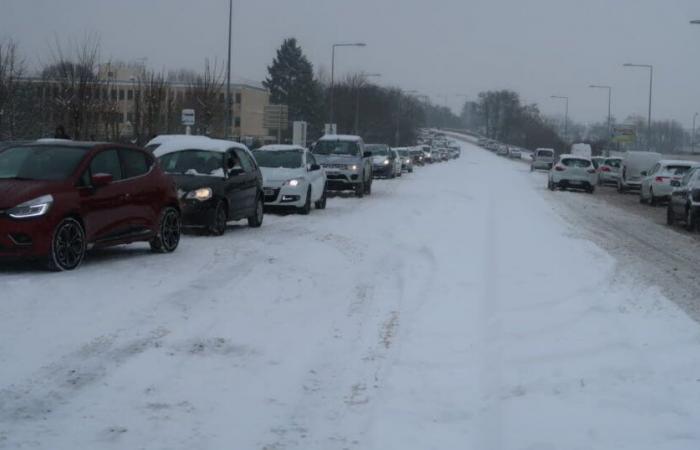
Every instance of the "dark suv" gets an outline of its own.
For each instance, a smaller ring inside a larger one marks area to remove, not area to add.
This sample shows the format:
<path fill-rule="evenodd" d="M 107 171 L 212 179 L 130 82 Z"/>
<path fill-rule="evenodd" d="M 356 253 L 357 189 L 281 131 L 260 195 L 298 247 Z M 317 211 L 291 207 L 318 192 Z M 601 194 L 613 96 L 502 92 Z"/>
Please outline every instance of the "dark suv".
<path fill-rule="evenodd" d="M 73 270 L 80 265 L 89 246 L 108 246 L 143 241 L 149 242 L 153 251 L 163 253 L 175 251 L 180 241 L 180 214 L 174 183 L 162 172 L 152 156 L 142 149 L 126 145 L 50 140 L 0 149 L 0 258 L 41 258 L 52 271 Z"/>

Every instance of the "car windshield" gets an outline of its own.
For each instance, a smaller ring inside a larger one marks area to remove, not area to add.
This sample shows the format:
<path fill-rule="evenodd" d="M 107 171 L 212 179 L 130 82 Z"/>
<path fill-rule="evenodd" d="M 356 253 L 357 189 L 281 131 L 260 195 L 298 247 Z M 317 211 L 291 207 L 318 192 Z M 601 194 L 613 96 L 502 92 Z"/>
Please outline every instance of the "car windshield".
<path fill-rule="evenodd" d="M 224 177 L 223 158 L 222 153 L 213 151 L 190 149 L 165 154 L 159 158 L 161 166 L 166 173 L 197 176 L 207 176 Z"/>
<path fill-rule="evenodd" d="M 353 141 L 329 140 L 322 140 L 317 142 L 316 146 L 314 148 L 313 153 L 321 155 L 348 155 L 357 156 L 359 152 L 359 148 L 357 143 Z"/>
<path fill-rule="evenodd" d="M 21 147 L 11 147 L 0 151 L 0 179 L 52 180 L 65 180 L 73 173 L 87 152 L 87 148 L 70 147 L 32 146 L 23 146 Z"/>
<path fill-rule="evenodd" d="M 553 152 L 549 151 L 538 151 L 537 154 L 538 157 L 542 157 L 546 158 L 551 157 L 553 156 Z"/>
<path fill-rule="evenodd" d="M 371 152 L 373 156 L 388 156 L 390 151 L 391 150 L 387 147 L 383 145 L 366 145 L 365 148 L 367 151 Z"/>
<path fill-rule="evenodd" d="M 568 167 L 579 168 L 585 168 L 590 167 L 592 163 L 591 162 L 590 160 L 581 159 L 577 158 L 564 158 L 566 159 L 562 159 L 561 163 L 566 166 Z"/>
<path fill-rule="evenodd" d="M 262 150 L 257 150 L 252 152 L 257 162 L 260 167 L 271 168 L 297 168 L 302 167 L 302 152 L 298 150 L 270 151 Z"/>
<path fill-rule="evenodd" d="M 619 159 L 609 159 L 605 161 L 605 165 L 615 168 L 620 168 L 621 162 L 623 160 Z"/>

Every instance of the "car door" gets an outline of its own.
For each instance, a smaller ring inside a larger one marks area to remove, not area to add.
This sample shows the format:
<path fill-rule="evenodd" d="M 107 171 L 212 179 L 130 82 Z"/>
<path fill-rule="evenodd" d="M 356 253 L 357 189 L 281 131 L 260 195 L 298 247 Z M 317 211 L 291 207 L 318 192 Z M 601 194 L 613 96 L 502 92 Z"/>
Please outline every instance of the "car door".
<path fill-rule="evenodd" d="M 156 220 L 160 212 L 155 207 L 158 203 L 160 194 L 156 183 L 152 183 L 148 175 L 153 164 L 153 159 L 140 150 L 121 148 L 119 152 L 123 179 L 119 182 L 125 185 L 121 187 L 125 190 L 124 201 L 124 211 L 134 233 L 146 232 Z"/>
<path fill-rule="evenodd" d="M 240 182 L 241 182 L 241 204 L 243 212 L 241 218 L 250 215 L 255 209 L 259 189 L 258 182 L 258 170 L 256 165 L 252 159 L 245 150 L 236 148 L 234 150 L 240 161 L 243 169 Z"/>
<path fill-rule="evenodd" d="M 124 203 L 127 192 L 124 184 L 120 182 L 122 178 L 122 168 L 117 148 L 104 149 L 93 156 L 88 168 L 81 178 L 83 186 L 79 187 L 79 194 L 81 201 L 81 213 L 89 241 L 98 241 L 114 239 L 125 233 L 129 223 L 128 215 L 125 211 Z M 91 177 L 97 174 L 108 174 L 112 176 L 112 182 L 104 186 L 96 187 L 91 185 Z"/>
<path fill-rule="evenodd" d="M 691 171 L 684 176 L 680 182 L 680 186 L 676 187 L 672 192 L 670 200 L 670 205 L 672 209 L 674 215 L 681 216 L 685 214 L 685 207 L 689 190 L 689 185 L 690 181 L 694 176 L 694 171 Z"/>
<path fill-rule="evenodd" d="M 322 197 L 325 185 L 325 177 L 322 170 L 312 170 L 312 166 L 316 165 L 317 163 L 314 157 L 308 150 L 305 154 L 306 159 L 305 164 L 306 164 L 307 176 L 312 187 L 312 201 L 317 201 Z"/>
<path fill-rule="evenodd" d="M 234 148 L 230 148 L 224 155 L 225 160 L 226 174 L 227 175 L 224 186 L 224 191 L 229 207 L 229 218 L 234 219 L 238 219 L 244 216 L 246 206 L 245 199 L 244 189 L 246 174 L 239 156 Z"/>

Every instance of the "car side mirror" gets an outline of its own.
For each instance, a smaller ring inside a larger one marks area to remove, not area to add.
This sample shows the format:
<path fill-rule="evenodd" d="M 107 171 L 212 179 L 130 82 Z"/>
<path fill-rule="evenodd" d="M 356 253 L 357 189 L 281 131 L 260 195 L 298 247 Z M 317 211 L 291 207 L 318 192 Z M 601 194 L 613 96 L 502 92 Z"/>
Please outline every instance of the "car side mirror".
<path fill-rule="evenodd" d="M 107 186 L 113 182 L 113 177 L 111 174 L 103 173 L 94 174 L 91 178 L 91 183 L 93 187 L 97 188 Z"/>
<path fill-rule="evenodd" d="M 321 169 L 321 166 L 318 164 L 311 164 L 310 168 L 308 169 L 311 171 L 317 171 Z"/>
<path fill-rule="evenodd" d="M 642 171 L 641 174 L 643 176 L 647 176 L 648 172 L 647 174 L 647 171 Z"/>
<path fill-rule="evenodd" d="M 676 180 L 671 180 L 670 185 L 673 187 L 680 187 L 681 185 L 680 181 Z"/>
<path fill-rule="evenodd" d="M 365 151 L 363 154 L 363 158 L 368 158 L 372 157 L 372 152 L 368 151 Z"/>

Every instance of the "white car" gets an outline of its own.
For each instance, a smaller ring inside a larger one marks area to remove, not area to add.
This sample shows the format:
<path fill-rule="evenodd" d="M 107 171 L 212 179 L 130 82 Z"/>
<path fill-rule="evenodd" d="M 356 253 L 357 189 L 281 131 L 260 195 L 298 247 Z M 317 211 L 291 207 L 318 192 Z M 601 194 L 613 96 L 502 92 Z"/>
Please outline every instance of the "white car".
<path fill-rule="evenodd" d="M 660 202 L 668 200 L 674 188 L 671 183 L 673 181 L 680 181 L 683 177 L 690 169 L 698 166 L 699 164 L 693 161 L 667 160 L 661 160 L 654 165 L 649 171 L 642 172 L 643 178 L 640 189 L 640 202 L 655 205 Z"/>
<path fill-rule="evenodd" d="M 509 157 L 512 159 L 521 159 L 522 153 L 522 152 L 519 148 L 515 147 L 510 147 L 509 152 Z"/>
<path fill-rule="evenodd" d="M 607 184 L 617 185 L 619 179 L 620 167 L 622 162 L 622 158 L 618 157 L 612 157 L 604 159 L 597 169 L 598 175 L 598 185 L 601 186 Z"/>
<path fill-rule="evenodd" d="M 506 158 L 509 154 L 509 148 L 508 146 L 503 144 L 499 144 L 497 148 L 497 150 L 496 154 L 500 156 L 506 156 Z"/>
<path fill-rule="evenodd" d="M 539 170 L 550 170 L 554 163 L 555 152 L 553 149 L 543 148 L 537 148 L 533 153 L 531 157 L 532 163 L 531 161 L 530 171 Z"/>
<path fill-rule="evenodd" d="M 252 152 L 262 172 L 264 199 L 266 206 L 277 206 L 294 207 L 302 214 L 308 214 L 313 203 L 317 209 L 326 209 L 326 172 L 317 162 L 314 155 L 309 151 L 301 146 L 289 145 L 267 145 Z"/>
<path fill-rule="evenodd" d="M 557 188 L 565 189 L 568 188 L 585 190 L 590 193 L 594 192 L 597 179 L 596 171 L 590 158 L 566 154 L 560 156 L 559 160 L 549 172 L 548 183 L 548 187 L 551 191 Z"/>

